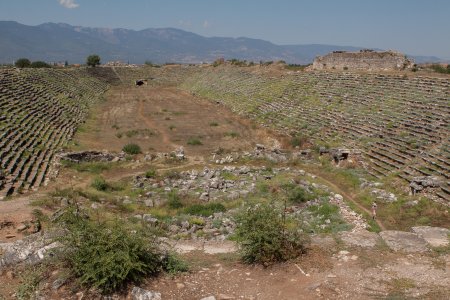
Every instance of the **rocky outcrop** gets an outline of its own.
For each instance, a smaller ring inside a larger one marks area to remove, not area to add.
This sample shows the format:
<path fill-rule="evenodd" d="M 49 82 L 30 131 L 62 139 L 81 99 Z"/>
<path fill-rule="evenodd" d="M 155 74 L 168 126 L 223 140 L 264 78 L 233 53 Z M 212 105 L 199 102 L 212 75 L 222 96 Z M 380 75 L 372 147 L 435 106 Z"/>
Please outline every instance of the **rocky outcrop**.
<path fill-rule="evenodd" d="M 4 254 L 0 258 L 0 269 L 9 266 L 17 264 L 23 262 L 32 264 L 38 262 L 42 260 L 48 256 L 50 250 L 59 246 L 60 244 L 53 239 L 55 238 L 48 234 L 37 233 L 29 236 L 21 240 L 11 243 L 0 243 L 0 248 Z"/>

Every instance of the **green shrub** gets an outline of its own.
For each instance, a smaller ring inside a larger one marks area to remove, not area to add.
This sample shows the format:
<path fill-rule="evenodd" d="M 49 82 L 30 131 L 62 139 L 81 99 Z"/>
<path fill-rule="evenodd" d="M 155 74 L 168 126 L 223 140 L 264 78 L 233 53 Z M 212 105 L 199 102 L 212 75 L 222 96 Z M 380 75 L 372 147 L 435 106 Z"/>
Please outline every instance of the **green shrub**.
<path fill-rule="evenodd" d="M 273 204 L 263 204 L 250 205 L 246 206 L 236 217 L 236 224 L 235 239 L 239 246 L 243 261 L 249 263 L 261 263 L 265 265 L 298 257 L 306 251 L 306 237 L 299 230 L 299 224 L 296 220 L 286 218 L 285 213 Z"/>
<path fill-rule="evenodd" d="M 212 122 L 209 124 L 211 127 L 215 127 L 220 125 L 216 122 Z"/>
<path fill-rule="evenodd" d="M 145 174 L 145 177 L 148 178 L 155 178 L 157 175 L 157 173 L 155 168 L 153 168 L 149 169 Z"/>
<path fill-rule="evenodd" d="M 164 262 L 164 270 L 168 273 L 172 275 L 176 275 L 175 274 L 189 271 L 189 267 L 187 263 L 179 258 L 179 256 L 175 253 L 168 253 L 170 254 L 166 256 L 166 258 Z"/>
<path fill-rule="evenodd" d="M 66 230 L 66 234 L 61 239 L 63 246 L 63 256 L 66 261 L 73 276 L 79 279 L 80 283 L 91 288 L 97 288 L 104 292 L 109 293 L 123 287 L 128 282 L 138 282 L 145 276 L 154 274 L 162 270 L 164 266 L 164 257 L 158 245 L 156 236 L 147 234 L 140 230 L 129 230 L 123 222 L 116 221 L 112 224 L 94 222 L 75 213 L 73 208 L 66 211 L 61 220 Z"/>
<path fill-rule="evenodd" d="M 187 144 L 190 145 L 202 145 L 202 142 L 197 138 L 190 138 L 189 140 L 188 138 Z"/>
<path fill-rule="evenodd" d="M 132 143 L 128 144 L 127 144 L 121 149 L 126 153 L 132 155 L 141 153 L 141 149 L 139 145 Z"/>
<path fill-rule="evenodd" d="M 316 196 L 312 193 L 307 192 L 306 190 L 301 187 L 295 187 L 295 188 L 288 192 L 288 200 L 293 203 L 297 203 L 295 204 L 306 202 L 314 199 L 315 197 Z"/>
<path fill-rule="evenodd" d="M 95 177 L 91 184 L 91 185 L 93 188 L 99 191 L 106 191 L 108 188 L 109 187 L 107 182 L 106 182 L 104 178 L 100 177 Z"/>
<path fill-rule="evenodd" d="M 204 216 L 207 217 L 213 215 L 214 213 L 227 211 L 224 205 L 220 203 L 208 203 L 206 204 L 194 204 L 189 206 L 184 209 L 184 213 L 192 215 Z"/>
<path fill-rule="evenodd" d="M 183 205 L 179 196 L 177 192 L 175 191 L 171 191 L 168 195 L 168 204 L 169 208 L 173 209 L 177 209 L 182 207 Z"/>

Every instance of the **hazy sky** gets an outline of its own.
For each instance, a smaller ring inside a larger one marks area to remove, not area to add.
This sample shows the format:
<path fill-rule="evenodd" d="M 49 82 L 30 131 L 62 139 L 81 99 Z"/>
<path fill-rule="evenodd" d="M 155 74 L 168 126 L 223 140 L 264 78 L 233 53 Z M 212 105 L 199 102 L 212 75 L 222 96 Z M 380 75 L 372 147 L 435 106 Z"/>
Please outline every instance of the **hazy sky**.
<path fill-rule="evenodd" d="M 248 37 L 265 39 L 277 44 L 308 44 L 312 43 L 357 46 L 372 48 L 394 49 L 414 55 L 435 55 L 450 60 L 450 0 L 257 0 L 0 0 L 0 20 L 11 20 L 30 25 L 35 25 L 47 22 L 61 22 L 82 26 L 138 29 L 164 27 L 172 27 L 194 32 L 206 36 Z"/>

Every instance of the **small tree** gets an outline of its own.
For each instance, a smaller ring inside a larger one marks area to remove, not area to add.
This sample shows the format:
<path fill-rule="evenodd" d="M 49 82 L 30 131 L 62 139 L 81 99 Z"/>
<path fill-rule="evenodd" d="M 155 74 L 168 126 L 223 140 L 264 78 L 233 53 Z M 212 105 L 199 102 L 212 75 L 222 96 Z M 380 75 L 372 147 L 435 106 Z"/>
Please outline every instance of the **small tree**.
<path fill-rule="evenodd" d="M 95 54 L 88 56 L 86 62 L 87 65 L 93 67 L 98 66 L 96 65 L 100 65 L 100 60 L 101 60 L 99 56 Z"/>
<path fill-rule="evenodd" d="M 30 67 L 31 63 L 29 59 L 25 58 L 21 58 L 19 59 L 15 62 L 15 66 L 19 68 L 26 68 Z"/>

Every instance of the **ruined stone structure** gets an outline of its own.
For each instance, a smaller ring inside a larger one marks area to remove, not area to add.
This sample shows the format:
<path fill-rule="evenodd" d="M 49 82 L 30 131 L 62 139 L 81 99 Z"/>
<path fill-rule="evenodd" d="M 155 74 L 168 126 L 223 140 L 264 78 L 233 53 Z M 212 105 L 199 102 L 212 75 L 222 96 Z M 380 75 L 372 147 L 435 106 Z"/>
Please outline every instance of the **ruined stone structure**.
<path fill-rule="evenodd" d="M 312 69 L 317 70 L 328 70 L 332 69 L 341 70 L 354 70 L 377 71 L 382 71 L 403 70 L 412 68 L 415 63 L 403 54 L 398 52 L 392 51 L 377 52 L 372 50 L 362 50 L 359 52 L 355 52 L 335 51 L 324 56 L 317 56 L 313 63 Z"/>

